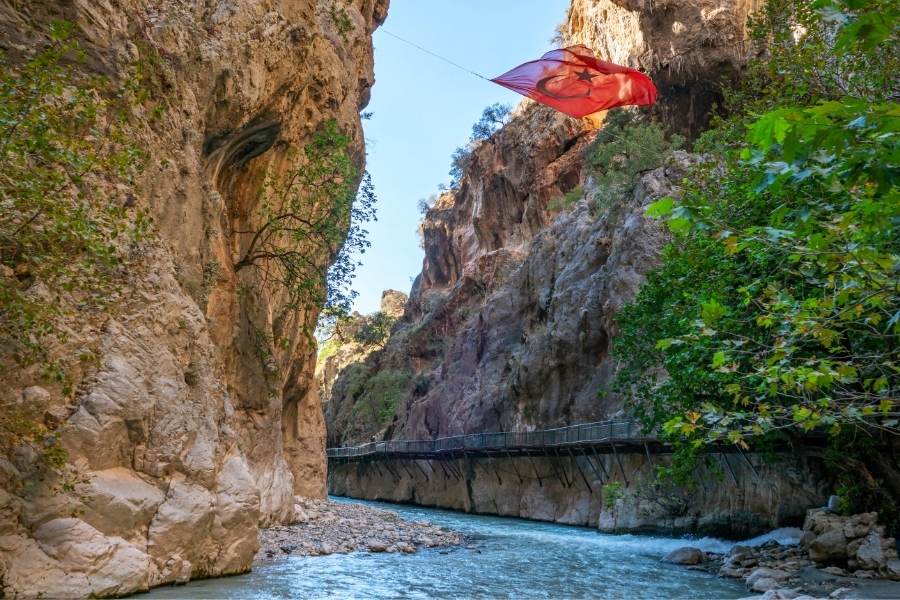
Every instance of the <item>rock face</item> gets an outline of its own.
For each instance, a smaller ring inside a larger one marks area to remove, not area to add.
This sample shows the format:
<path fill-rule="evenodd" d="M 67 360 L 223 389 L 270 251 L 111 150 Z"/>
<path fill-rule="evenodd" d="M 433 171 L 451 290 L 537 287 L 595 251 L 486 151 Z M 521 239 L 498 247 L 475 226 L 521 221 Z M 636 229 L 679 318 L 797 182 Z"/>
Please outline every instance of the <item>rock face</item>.
<path fill-rule="evenodd" d="M 371 33 L 386 16 L 387 0 L 347 0 L 338 9 L 327 0 L 225 0 L 210 2 L 130 0 L 0 3 L 0 44 L 12 60 L 20 60 L 44 44 L 47 25 L 53 18 L 71 21 L 88 58 L 78 69 L 119 80 L 138 64 L 147 79 L 147 100 L 129 109 L 126 132 L 149 156 L 148 165 L 135 189 L 133 202 L 153 217 L 155 241 L 147 242 L 139 269 L 129 275 L 113 311 L 71 324 L 65 347 L 51 350 L 69 366 L 73 393 L 56 386 L 34 387 L 40 378 L 33 369 L 2 374 L 3 401 L 27 401 L 59 434 L 70 460 L 61 477 L 19 484 L 31 466 L 28 452 L 0 459 L 0 578 L 6 596 L 80 597 L 132 593 L 155 585 L 247 570 L 256 551 L 258 526 L 292 519 L 295 495 L 324 496 L 324 424 L 313 380 L 314 346 L 301 331 L 317 319 L 314 309 L 287 323 L 279 320 L 287 300 L 249 268 L 236 273 L 233 267 L 245 241 L 236 232 L 251 223 L 260 199 L 258 189 L 267 176 L 276 179 L 290 168 L 296 152 L 330 118 L 349 136 L 351 157 L 361 168 L 364 156 L 359 111 L 366 105 L 373 80 Z"/>
<path fill-rule="evenodd" d="M 878 524 L 878 513 L 865 513 L 849 516 L 841 516 L 822 509 L 810 510 L 806 518 L 804 529 L 807 534 L 802 541 L 807 549 L 811 560 L 823 566 L 830 565 L 858 573 L 856 576 L 874 576 L 878 575 L 897 579 L 896 568 L 898 555 L 895 539 L 885 536 L 885 526 Z"/>
<path fill-rule="evenodd" d="M 406 318 L 396 328 L 385 349 L 341 374 L 332 390 L 330 416 L 386 394 L 378 382 L 387 373 L 409 373 L 399 381 L 399 404 L 385 434 L 396 439 L 428 439 L 461 433 L 541 428 L 607 419 L 621 413 L 621 403 L 612 393 L 598 401 L 598 391 L 609 384 L 614 365 L 608 354 L 609 341 L 615 334 L 613 318 L 619 307 L 636 293 L 644 272 L 653 265 L 665 236 L 655 223 L 643 217 L 644 206 L 670 192 L 694 157 L 678 151 L 670 163 L 645 175 L 629 198 L 596 216 L 586 202 L 561 215 L 518 253 L 520 263 L 501 250 L 469 266 L 453 287 L 426 287 L 424 274 L 409 303 Z M 337 465 L 328 473 L 331 492 L 344 495 L 418 503 L 478 512 L 596 526 L 607 531 L 667 531 L 752 536 L 789 521 L 801 521 L 807 507 L 822 502 L 826 494 L 818 476 L 816 459 L 788 459 L 772 466 L 753 456 L 754 469 L 740 459 L 720 457 L 720 469 L 735 472 L 723 482 L 714 476 L 693 492 L 657 489 L 654 465 L 643 456 L 621 456 L 621 467 L 611 455 L 600 458 L 603 472 L 595 472 L 584 458 L 522 460 L 511 458 L 469 460 L 459 467 L 466 477 L 454 477 L 438 465 L 420 461 L 389 476 L 366 464 Z M 329 444 L 367 442 L 377 430 L 341 427 L 345 421 L 330 419 Z M 608 475 L 623 485 L 621 497 L 613 506 L 603 501 Z M 496 254 L 504 255 L 505 270 L 494 269 Z M 482 273 L 476 265 L 487 262 L 492 268 Z"/>
<path fill-rule="evenodd" d="M 498 133 L 474 149 L 458 187 L 440 197 L 422 224 L 425 259 L 402 318 L 384 349 L 341 373 L 332 387 L 328 445 L 368 442 L 375 436 L 387 439 L 430 439 L 467 433 L 540 429 L 613 418 L 622 414 L 621 399 L 610 390 L 616 366 L 609 353 L 617 311 L 635 296 L 647 271 L 655 266 L 666 235 L 655 222 L 643 218 L 644 207 L 662 196 L 674 193 L 693 157 L 679 152 L 667 165 L 644 174 L 632 192 L 598 207 L 586 199 L 557 215 L 550 201 L 582 188 L 589 197 L 593 184 L 585 167 L 585 150 L 595 138 L 590 126 L 526 101 Z M 815 458 L 790 459 L 770 468 L 753 456 L 756 472 L 741 458 L 717 459 L 726 481 L 711 481 L 691 495 L 655 490 L 654 467 L 642 456 L 624 457 L 622 470 L 608 457 L 603 458 L 607 474 L 595 474 L 583 459 L 511 463 L 509 458 L 469 461 L 457 469 L 463 479 L 424 461 L 390 478 L 364 465 L 337 466 L 328 475 L 333 493 L 416 502 L 475 511 L 595 525 L 605 530 L 667 529 L 750 536 L 789 521 L 801 522 L 806 509 L 824 500 Z M 604 58 L 647 69 L 661 85 L 663 100 L 657 115 L 668 127 L 695 133 L 707 117 L 706 110 L 723 74 L 737 71 L 742 63 L 743 25 L 749 4 L 678 0 L 656 3 L 615 0 L 574 0 L 563 30 L 565 41 L 587 43 Z M 624 497 L 607 507 L 600 486 L 611 478 L 624 484 Z M 758 485 L 757 475 L 772 485 Z"/>
<path fill-rule="evenodd" d="M 867 586 L 866 580 L 881 579 L 900 579 L 896 569 L 899 564 L 894 539 L 884 537 L 884 527 L 877 524 L 878 513 L 864 513 L 847 516 L 838 515 L 825 509 L 813 509 L 808 511 L 803 530 L 785 529 L 771 532 L 767 541 L 756 546 L 734 545 L 725 556 L 710 554 L 704 567 L 712 572 L 717 565 L 718 576 L 743 579 L 750 591 L 766 592 L 766 598 L 798 598 L 805 592 L 811 595 L 801 597 L 896 597 L 900 591 L 900 584 L 883 580 Z M 781 545 L 777 540 L 789 541 L 788 545 Z M 794 534 L 799 534 L 799 545 Z"/>
<path fill-rule="evenodd" d="M 746 25 L 749 14 L 763 3 L 754 0 L 573 0 L 566 20 L 560 30 L 567 41 L 585 44 L 594 49 L 605 60 L 643 70 L 651 75 L 660 92 L 660 100 L 654 109 L 659 118 L 671 124 L 674 129 L 690 136 L 707 123 L 712 106 L 721 99 L 720 85 L 722 81 L 735 78 L 753 50 L 747 39 Z"/>

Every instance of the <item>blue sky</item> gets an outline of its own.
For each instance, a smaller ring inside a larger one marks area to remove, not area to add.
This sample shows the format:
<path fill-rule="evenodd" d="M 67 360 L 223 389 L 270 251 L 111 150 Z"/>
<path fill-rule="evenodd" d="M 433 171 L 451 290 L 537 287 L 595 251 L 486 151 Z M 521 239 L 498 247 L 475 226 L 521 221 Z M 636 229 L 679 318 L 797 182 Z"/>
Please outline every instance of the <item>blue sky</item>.
<path fill-rule="evenodd" d="M 364 123 L 367 146 L 367 169 L 371 173 L 378 198 L 378 222 L 368 224 L 372 246 L 363 257 L 353 288 L 360 292 L 354 309 L 366 314 L 378 310 L 382 290 L 392 288 L 408 293 L 413 279 L 421 269 L 423 254 L 418 245 L 416 230 L 420 217 L 416 202 L 436 192 L 438 184 L 446 182 L 452 151 L 467 141 L 472 125 L 487 105 L 497 102 L 517 104 L 521 98 L 513 92 L 477 78 L 401 42 L 379 29 L 374 35 L 376 81 L 367 111 L 375 113 L 373 119 Z M 558 23 L 563 20 L 570 0 L 392 0 L 388 17 L 383 29 L 435 52 L 488 77 L 494 77 L 523 62 L 535 59 L 551 48 L 550 40 Z"/>

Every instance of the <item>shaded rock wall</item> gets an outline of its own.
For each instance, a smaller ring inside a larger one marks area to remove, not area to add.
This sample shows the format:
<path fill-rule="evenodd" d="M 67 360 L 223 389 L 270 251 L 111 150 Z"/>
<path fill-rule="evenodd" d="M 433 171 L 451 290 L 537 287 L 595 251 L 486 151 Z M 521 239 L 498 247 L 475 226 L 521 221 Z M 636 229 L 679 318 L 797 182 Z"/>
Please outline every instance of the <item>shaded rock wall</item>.
<path fill-rule="evenodd" d="M 152 214 L 156 239 L 146 244 L 112 311 L 71 323 L 67 344 L 50 350 L 67 368 L 74 383 L 72 394 L 42 381 L 35 369 L 5 373 L 1 384 L 7 401 L 24 401 L 59 427 L 71 462 L 61 477 L 21 483 L 34 461 L 27 451 L 0 461 L 0 578 L 6 595 L 65 597 L 122 594 L 165 583 L 247 570 L 257 547 L 257 526 L 291 520 L 295 494 L 324 496 L 324 424 L 313 380 L 315 346 L 302 331 L 318 317 L 314 309 L 291 319 L 280 319 L 286 299 L 249 268 L 236 273 L 232 267 L 247 239 L 234 233 L 252 223 L 260 200 L 258 189 L 266 176 L 278 177 L 293 165 L 295 153 L 330 118 L 350 135 L 353 160 L 361 167 L 365 156 L 359 115 L 373 83 L 371 32 L 386 16 L 387 0 L 355 0 L 336 4 L 327 0 L 219 0 L 215 1 L 77 0 L 70 2 L 0 2 L 0 43 L 13 61 L 26 57 L 45 42 L 44 32 L 51 19 L 71 20 L 88 59 L 78 69 L 119 79 L 139 65 L 148 97 L 128 114 L 128 134 L 151 158 L 135 189 L 97 188 L 107 194 L 136 194 L 135 203 Z M 87 365 L 77 357 L 94 357 Z"/>
<path fill-rule="evenodd" d="M 433 461 L 395 461 L 389 464 L 359 463 L 333 466 L 329 473 L 329 490 L 338 495 L 417 504 L 483 514 L 491 514 L 597 527 L 606 532 L 649 532 L 688 533 L 746 539 L 780 526 L 800 526 L 807 508 L 820 502 L 825 490 L 816 481 L 822 464 L 816 457 L 789 457 L 770 464 L 751 454 L 752 469 L 738 455 L 714 458 L 715 467 L 694 490 L 661 489 L 655 477 L 655 467 L 665 463 L 665 457 L 654 456 L 652 464 L 643 456 L 621 456 L 621 466 L 611 454 L 596 457 L 528 458 L 480 458 L 454 461 L 452 466 Z M 605 485 L 616 481 L 621 487 L 615 498 Z"/>

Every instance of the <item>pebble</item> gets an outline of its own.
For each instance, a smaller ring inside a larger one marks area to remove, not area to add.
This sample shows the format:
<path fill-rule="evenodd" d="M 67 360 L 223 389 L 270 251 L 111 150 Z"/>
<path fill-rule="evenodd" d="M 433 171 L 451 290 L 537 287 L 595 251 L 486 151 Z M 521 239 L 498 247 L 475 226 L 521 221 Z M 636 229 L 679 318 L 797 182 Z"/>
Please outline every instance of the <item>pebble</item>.
<path fill-rule="evenodd" d="M 259 535 L 260 549 L 256 556 L 255 561 L 273 560 L 285 555 L 312 556 L 365 551 L 376 553 L 394 552 L 412 554 L 423 548 L 434 548 L 460 545 L 466 541 L 462 535 L 424 521 L 405 521 L 396 513 L 360 504 L 339 503 L 323 500 L 296 498 L 295 519 L 292 525 L 281 525 L 262 530 Z"/>

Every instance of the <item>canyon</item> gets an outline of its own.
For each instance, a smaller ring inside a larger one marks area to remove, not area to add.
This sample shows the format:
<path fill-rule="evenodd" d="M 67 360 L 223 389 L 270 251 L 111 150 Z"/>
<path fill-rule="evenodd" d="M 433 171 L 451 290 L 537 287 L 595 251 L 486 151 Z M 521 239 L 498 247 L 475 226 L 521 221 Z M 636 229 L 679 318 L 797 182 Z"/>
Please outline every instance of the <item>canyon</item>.
<path fill-rule="evenodd" d="M 89 310 L 82 296 L 32 281 L 26 293 L 57 302 L 59 336 L 32 335 L 46 364 L 12 363 L 0 334 L 0 434 L 22 414 L 30 416 L 27 443 L 0 442 L 0 597 L 118 597 L 169 585 L 258 571 L 247 578 L 206 583 L 226 596 L 249 580 L 262 589 L 315 594 L 351 575 L 374 590 L 415 589 L 465 589 L 473 579 L 495 594 L 521 582 L 505 580 L 520 552 L 533 567 L 535 584 L 564 595 L 583 589 L 572 573 L 623 594 L 633 585 L 738 596 L 743 578 L 754 591 L 762 571 L 793 565 L 774 585 L 801 578 L 797 569 L 827 565 L 840 577 L 900 578 L 893 531 L 875 512 L 835 516 L 836 484 L 823 449 L 798 434 L 776 452 L 752 449 L 705 453 L 693 486 L 657 476 L 674 463 L 667 453 L 626 453 L 461 457 L 451 464 L 435 460 L 329 461 L 325 449 L 492 432 L 532 432 L 584 423 L 637 418 L 614 385 L 620 364 L 611 351 L 621 331 L 617 319 L 661 262 L 672 232 L 646 211 L 662 198 L 679 198 L 693 169 L 711 159 L 679 147 L 696 140 L 723 109 L 724 89 L 745 77 L 749 63 L 766 51 L 749 36 L 747 21 L 764 6 L 756 0 L 572 0 L 553 44 L 584 44 L 603 59 L 648 73 L 660 90 L 658 104 L 575 119 L 526 98 L 493 133 L 467 145 L 459 178 L 425 209 L 419 230 L 424 259 L 409 292 L 386 290 L 376 315 L 352 314 L 321 330 L 327 301 L 302 302 L 251 255 L 273 218 L 273 197 L 318 168 L 313 159 L 333 152 L 341 173 L 335 187 L 367 190 L 365 111 L 375 84 L 373 34 L 387 19 L 390 0 L 0 0 L 0 51 L 13 72 L 58 43 L 53 23 L 68 22 L 76 49 L 62 59 L 73 79 L 57 93 L 66 99 L 87 85 L 109 110 L 92 136 L 118 130 L 141 154 L 141 170 L 128 182 L 88 176 L 83 188 L 116 206 L 130 223 L 147 221 L 147 236 L 131 241 L 103 310 Z M 597 149 L 614 147 L 622 123 L 660 128 L 659 147 L 625 186 L 610 184 L 609 173 L 629 162 L 615 152 L 598 165 Z M 684 555 L 681 541 L 660 536 L 709 536 L 686 554 L 706 564 L 661 583 L 675 568 L 658 562 L 664 551 Z M 308 237 L 293 251 L 324 281 L 341 248 L 313 246 Z M 316 214 L 336 214 L 340 240 L 357 225 L 334 198 L 297 195 Z M 805 523 L 789 551 L 771 540 L 745 550 L 717 538 L 744 539 Z M 326 498 L 330 495 L 409 504 L 392 513 Z M 0 262 L 0 285 L 25 285 L 29 272 Z M 432 511 L 442 526 L 419 521 L 429 512 L 419 507 L 452 509 L 457 514 Z M 892 452 L 884 452 L 881 473 L 896 468 Z M 65 458 L 48 469 L 41 449 Z M 162 588 L 153 597 L 177 597 L 180 588 Z M 518 522 L 457 513 L 510 517 L 546 522 Z M 310 557 L 346 553 L 326 564 Z M 545 560 L 549 550 L 564 558 L 564 565 Z M 471 574 L 480 559 L 493 570 Z M 456 588 L 444 588 L 447 564 Z"/>
<path fill-rule="evenodd" d="M 656 265 L 668 237 L 665 227 L 643 215 L 648 205 L 665 196 L 677 196 L 681 180 L 700 157 L 676 150 L 663 164 L 642 174 L 629 193 L 604 197 L 591 171 L 589 152 L 599 135 L 595 122 L 573 120 L 526 99 L 497 133 L 473 148 L 457 187 L 441 195 L 425 216 L 421 228 L 425 258 L 403 315 L 383 348 L 359 360 L 349 360 L 328 391 L 325 405 L 329 446 L 346 446 L 377 440 L 426 440 L 471 433 L 538 430 L 625 417 L 621 397 L 612 390 L 617 364 L 608 351 L 617 333 L 615 315 L 636 295 L 646 273 Z M 583 457 L 523 459 L 502 457 L 468 460 L 459 468 L 466 476 L 457 478 L 427 460 L 388 475 L 364 463 L 336 464 L 329 470 L 329 490 L 336 494 L 600 527 L 604 531 L 662 531 L 750 537 L 781 525 L 802 523 L 807 508 L 823 504 L 829 494 L 820 454 L 799 452 L 769 463 L 759 455 L 727 465 L 718 457 L 700 485 L 691 490 L 659 485 L 655 466 L 643 456 L 628 456 L 620 469 L 610 454 L 600 459 L 612 479 L 596 476 Z M 644 69 L 659 86 L 661 100 L 646 116 L 691 139 L 703 129 L 724 84 L 740 75 L 742 67 L 755 51 L 744 26 L 753 3 L 641 2 L 574 0 L 559 33 L 564 43 L 584 43 L 614 62 Z M 610 483 L 624 487 L 614 502 L 604 501 L 603 487 Z M 568 196 L 571 206 L 560 209 L 560 199 Z"/>

